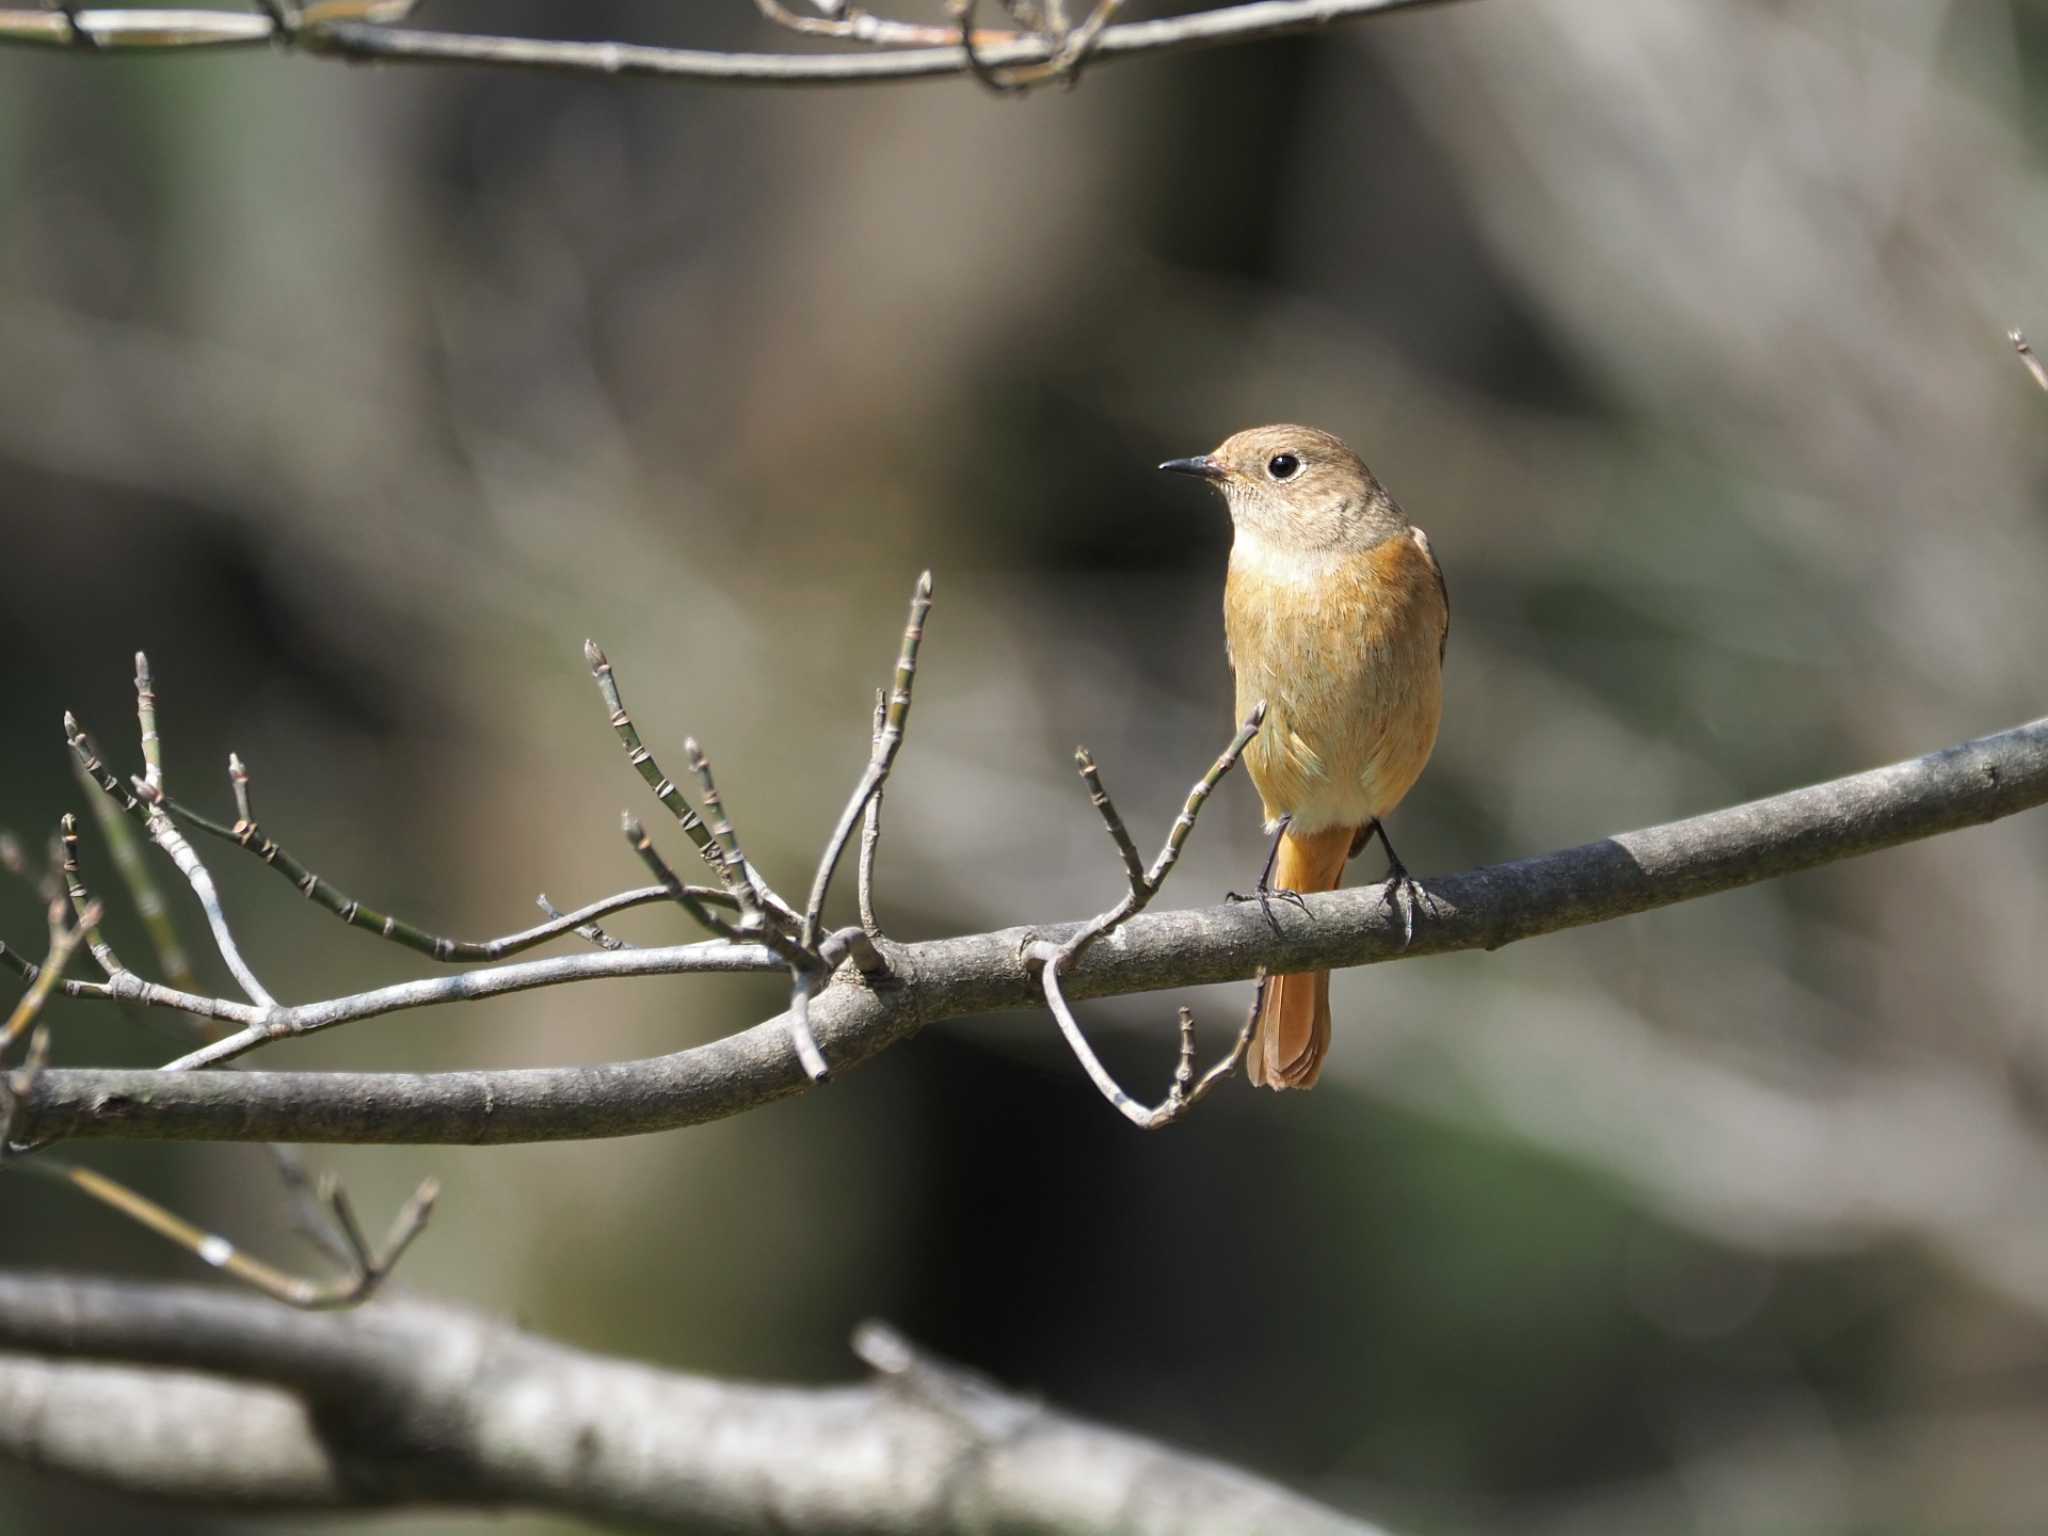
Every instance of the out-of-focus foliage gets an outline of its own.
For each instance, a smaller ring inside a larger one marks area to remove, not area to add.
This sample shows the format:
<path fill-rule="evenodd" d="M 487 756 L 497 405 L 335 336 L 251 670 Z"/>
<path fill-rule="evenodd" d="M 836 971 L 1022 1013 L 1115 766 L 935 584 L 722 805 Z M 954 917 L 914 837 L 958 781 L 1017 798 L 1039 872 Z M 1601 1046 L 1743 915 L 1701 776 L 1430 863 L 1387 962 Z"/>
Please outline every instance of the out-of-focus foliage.
<path fill-rule="evenodd" d="M 1095 911 L 1120 878 L 1069 764 L 1083 739 L 1148 844 L 1231 726 L 1218 603 L 1228 527 L 1213 500 L 1148 468 L 1257 420 L 1306 419 L 1346 435 L 1434 539 L 1454 600 L 1445 734 L 1394 835 L 1420 871 L 1516 856 L 1927 749 L 2042 712 L 2048 410 L 2001 331 L 2048 324 L 2047 8 L 2033 0 L 1474 0 L 1292 42 L 1099 69 L 1075 92 L 996 102 L 965 84 L 806 96 L 235 58 L 0 58 L 0 820 L 36 834 L 78 800 L 56 723 L 67 706 L 130 757 L 128 653 L 156 661 L 173 790 L 223 809 L 230 747 L 250 761 L 267 829 L 349 890 L 470 936 L 637 881 L 616 813 L 641 801 L 577 653 L 601 639 L 653 744 L 703 739 L 754 857 L 795 886 L 867 753 L 867 711 L 918 568 L 939 580 L 911 740 L 892 783 L 880 886 L 886 921 L 906 937 Z M 1138 1136 L 1096 1099 L 1042 1016 L 948 1025 L 819 1093 L 734 1122 L 638 1142 L 486 1151 L 317 1152 L 375 1213 L 431 1171 L 448 1190 L 403 1279 L 601 1347 L 706 1370 L 819 1380 L 852 1372 L 845 1335 L 866 1314 L 1074 1408 L 1236 1458 L 1415 1533 L 2039 1530 L 2048 1333 L 2047 823 L 2038 817 L 1510 951 L 1340 974 L 1333 1065 L 1312 1097 L 1225 1092 L 1171 1135 Z M 425 1068 L 631 1057 L 707 1039 L 778 1007 L 774 983 L 709 979 L 565 991 L 377 1022 L 274 1050 L 266 1064 Z M 297 900 L 266 871 L 218 858 L 215 872 L 273 989 L 307 998 L 417 969 Z M 292 1252 L 260 1153 L 135 1146 L 91 1157 L 243 1237 Z M 446 4 L 437 24 L 744 45 L 779 42 L 736 0 L 725 6 Z M 179 1259 L 37 1182 L 0 1183 L 5 1261 L 183 1273 Z M 1256 805 L 1234 781 L 1198 832 L 1168 900 L 1206 903 L 1257 866 Z M 1175 1001 L 1085 1009 L 1138 1089 L 1171 1071 Z M 163 1024 L 56 1008 L 59 1060 L 141 1063 L 171 1048 Z M 0 1487 L 8 1529 L 57 1532 L 112 1508 L 57 1489 Z M 33 943 L 34 902 L 0 891 L 0 934 Z M 1244 992 L 1195 999 L 1219 1048 Z"/>

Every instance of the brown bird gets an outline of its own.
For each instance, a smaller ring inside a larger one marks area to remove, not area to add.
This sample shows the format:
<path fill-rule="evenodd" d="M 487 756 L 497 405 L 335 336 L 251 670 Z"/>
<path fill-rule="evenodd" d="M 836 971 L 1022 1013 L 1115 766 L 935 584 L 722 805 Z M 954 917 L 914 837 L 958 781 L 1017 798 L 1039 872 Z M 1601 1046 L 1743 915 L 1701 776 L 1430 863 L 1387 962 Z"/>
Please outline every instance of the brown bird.
<path fill-rule="evenodd" d="M 1259 886 L 1260 900 L 1336 889 L 1346 863 L 1376 832 L 1388 852 L 1390 880 L 1411 885 L 1381 825 L 1423 772 L 1437 737 L 1442 705 L 1442 664 L 1449 626 L 1448 591 L 1425 534 L 1411 524 L 1363 462 L 1338 438 L 1313 428 L 1278 424 L 1237 433 L 1208 455 L 1165 462 L 1159 468 L 1201 476 L 1222 490 L 1235 528 L 1223 606 L 1239 719 L 1264 699 L 1267 717 L 1244 757 L 1276 839 Z M 1277 1089 L 1313 1087 L 1328 1051 L 1331 1025 L 1327 970 L 1272 977 L 1248 1056 L 1251 1081 Z"/>

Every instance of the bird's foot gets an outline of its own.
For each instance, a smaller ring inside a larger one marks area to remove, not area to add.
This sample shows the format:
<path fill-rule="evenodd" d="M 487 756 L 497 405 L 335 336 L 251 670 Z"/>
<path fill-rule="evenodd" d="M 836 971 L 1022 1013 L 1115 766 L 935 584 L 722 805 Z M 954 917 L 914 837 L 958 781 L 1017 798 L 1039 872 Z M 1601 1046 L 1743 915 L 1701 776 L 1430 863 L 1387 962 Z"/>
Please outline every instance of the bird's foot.
<path fill-rule="evenodd" d="M 1300 892 L 1289 889 L 1275 889 L 1262 885 L 1249 894 L 1232 891 L 1225 892 L 1225 901 L 1229 903 L 1259 902 L 1262 914 L 1269 924 L 1277 927 L 1271 905 L 1276 900 L 1292 904 L 1306 914 L 1309 910 L 1304 897 Z"/>
<path fill-rule="evenodd" d="M 1412 942 L 1417 913 L 1426 906 L 1431 916 L 1438 915 L 1434 897 L 1413 877 L 1399 859 L 1389 850 L 1390 857 L 1381 898 L 1381 905 L 1399 909 L 1403 922 L 1403 950 Z"/>

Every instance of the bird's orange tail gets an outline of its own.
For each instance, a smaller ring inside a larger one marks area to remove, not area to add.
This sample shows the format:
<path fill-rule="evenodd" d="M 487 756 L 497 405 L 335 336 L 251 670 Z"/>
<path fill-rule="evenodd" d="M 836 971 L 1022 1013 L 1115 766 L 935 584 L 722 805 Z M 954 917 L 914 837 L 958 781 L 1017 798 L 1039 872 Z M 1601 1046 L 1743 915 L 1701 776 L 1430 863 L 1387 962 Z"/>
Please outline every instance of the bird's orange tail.
<path fill-rule="evenodd" d="M 1251 1083 L 1279 1090 L 1314 1086 L 1329 1048 L 1331 1029 L 1328 971 L 1272 976 L 1247 1057 Z M 1272 880 L 1273 889 L 1307 894 L 1337 889 L 1350 853 L 1356 828 L 1335 827 L 1303 835 L 1289 831 L 1282 836 Z"/>

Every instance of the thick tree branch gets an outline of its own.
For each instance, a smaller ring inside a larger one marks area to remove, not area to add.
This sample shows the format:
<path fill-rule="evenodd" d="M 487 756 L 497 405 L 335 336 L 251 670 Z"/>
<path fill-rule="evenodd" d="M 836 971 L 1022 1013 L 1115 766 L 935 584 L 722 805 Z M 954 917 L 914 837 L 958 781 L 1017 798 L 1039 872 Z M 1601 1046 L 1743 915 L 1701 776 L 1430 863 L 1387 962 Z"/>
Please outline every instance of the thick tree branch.
<path fill-rule="evenodd" d="M 1379 885 L 1309 897 L 1304 908 L 1247 904 L 1138 915 L 1080 955 L 1061 981 L 1070 1000 L 1243 979 L 1262 967 L 1277 973 L 1483 948 L 1654 909 L 2003 817 L 2048 802 L 2048 718 L 1904 762 L 1673 823 L 1428 882 L 1436 908 L 1404 945 L 1401 916 Z M 103 1137 L 415 1143 L 486 1143 L 595 1137 L 655 1131 L 717 1119 L 802 1090 L 808 1082 L 788 1046 L 788 1024 L 780 1017 L 702 1047 L 648 1060 L 566 1068 L 415 1075 L 47 1070 L 28 1083 L 14 1114 L 17 1138 Z M 1072 923 L 884 947 L 891 973 L 871 981 L 846 966 L 810 1007 L 814 1030 L 836 1067 L 854 1067 L 934 1021 L 1043 1002 L 1026 955 L 1035 942 L 1063 943 L 1083 926 Z M 532 965 L 620 975 L 620 955 L 590 953 Z M 407 987 L 487 982 L 490 970 Z"/>
<path fill-rule="evenodd" d="M 314 5 L 285 33 L 264 13 L 198 9 L 160 10 L 81 9 L 75 12 L 76 33 L 61 11 L 0 8 L 0 41 L 119 51 L 263 46 L 284 40 L 313 55 L 385 62 L 463 64 L 564 73 L 653 77 L 738 85 L 809 86 L 947 78 L 982 68 L 1007 70 L 1060 63 L 1063 49 L 1057 40 L 1025 39 L 976 46 L 973 56 L 960 45 L 813 54 L 733 53 L 604 42 L 568 42 L 423 30 L 339 17 L 362 6 Z M 1086 52 L 1091 62 L 1277 37 L 1442 0 L 1260 0 L 1182 16 L 1105 27 L 1089 41 Z M 1031 80 L 1044 84 L 1061 76 L 1054 70 Z"/>
<path fill-rule="evenodd" d="M 247 1510 L 379 1508 L 426 1504 L 555 1508 L 593 1519 L 699 1532 L 925 1532 L 951 1529 L 1142 1533 L 1371 1533 L 1373 1528 L 1217 1463 L 1064 1415 L 916 1354 L 892 1334 L 869 1324 L 856 1344 L 878 1375 L 867 1384 L 808 1390 L 724 1382 L 588 1355 L 455 1308 L 387 1300 L 352 1314 L 305 1315 L 211 1289 L 139 1287 L 79 1277 L 0 1275 L 0 1456 L 26 1467 L 155 1499 Z"/>

